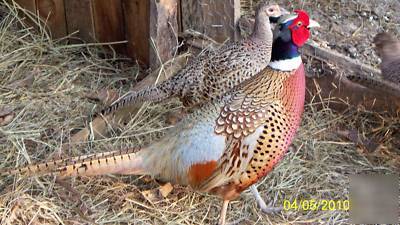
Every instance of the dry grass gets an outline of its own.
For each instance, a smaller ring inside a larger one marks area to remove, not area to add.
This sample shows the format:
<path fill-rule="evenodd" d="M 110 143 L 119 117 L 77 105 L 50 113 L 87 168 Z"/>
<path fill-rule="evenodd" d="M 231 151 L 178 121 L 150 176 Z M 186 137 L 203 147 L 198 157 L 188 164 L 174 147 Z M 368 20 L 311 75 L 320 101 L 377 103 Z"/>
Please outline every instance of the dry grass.
<path fill-rule="evenodd" d="M 51 41 L 44 31 L 37 33 L 26 27 L 18 28 L 15 9 L 8 9 L 4 20 L 0 22 L 0 107 L 7 106 L 12 108 L 16 115 L 11 123 L 0 128 L 0 167 L 12 167 L 46 159 L 53 153 L 59 153 L 62 143 L 67 142 L 71 131 L 84 125 L 89 114 L 96 110 L 96 105 L 84 97 L 85 93 L 103 88 L 118 87 L 127 90 L 127 81 L 134 80 L 138 73 L 137 68 L 125 59 L 111 55 L 94 46 L 66 46 L 60 41 Z M 51 176 L 25 179 L 18 177 L 2 177 L 0 181 L 0 212 L 1 224 L 211 224 L 217 221 L 221 201 L 215 197 L 193 192 L 185 188 L 176 187 L 166 199 L 146 197 L 142 191 L 157 188 L 158 184 L 146 178 L 131 176 L 110 176 L 91 178 L 79 178 L 68 180 L 74 190 L 69 192 Z M 343 114 L 338 114 L 327 108 L 322 110 L 307 104 L 302 126 L 294 144 L 295 148 L 272 173 L 259 183 L 259 189 L 266 201 L 280 207 L 285 199 L 347 199 L 348 174 L 361 173 L 393 173 L 399 170 L 400 122 L 398 117 L 359 110 L 349 110 Z M 78 155 L 137 145 L 158 138 L 168 127 L 164 122 L 164 114 L 180 106 L 174 102 L 148 106 L 137 118 L 113 134 L 111 138 L 86 143 L 85 148 L 72 149 L 61 154 Z M 347 224 L 347 213 L 342 211 L 287 211 L 274 215 L 265 215 L 259 211 L 250 193 L 246 192 L 229 206 L 228 221 L 238 221 L 242 224 Z M 379 140 L 379 149 L 369 153 L 351 142 L 340 139 L 334 132 L 339 126 L 344 129 L 356 129 L 363 136 Z M 33 84 L 25 88 L 9 88 L 14 81 L 23 79 L 33 72 L 35 77 Z"/>

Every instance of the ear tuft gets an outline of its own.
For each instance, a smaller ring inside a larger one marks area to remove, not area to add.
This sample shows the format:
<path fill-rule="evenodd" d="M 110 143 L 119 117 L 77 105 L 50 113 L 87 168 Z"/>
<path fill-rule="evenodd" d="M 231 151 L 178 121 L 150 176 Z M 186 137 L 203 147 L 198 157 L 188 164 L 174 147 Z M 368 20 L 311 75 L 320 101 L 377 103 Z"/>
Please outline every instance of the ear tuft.
<path fill-rule="evenodd" d="M 294 10 L 295 14 L 296 12 L 297 14 L 298 15 L 296 20 L 300 20 L 303 21 L 304 25 L 308 26 L 309 24 L 309 17 L 308 13 L 302 10 Z"/>

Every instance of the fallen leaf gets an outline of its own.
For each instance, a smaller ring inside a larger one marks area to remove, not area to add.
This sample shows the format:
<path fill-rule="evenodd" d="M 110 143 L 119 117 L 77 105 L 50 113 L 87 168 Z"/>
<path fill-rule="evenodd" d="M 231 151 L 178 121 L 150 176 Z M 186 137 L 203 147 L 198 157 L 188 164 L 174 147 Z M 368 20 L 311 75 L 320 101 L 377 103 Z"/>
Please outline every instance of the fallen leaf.
<path fill-rule="evenodd" d="M 171 183 L 167 183 L 157 188 L 146 190 L 141 192 L 142 196 L 148 201 L 153 204 L 159 202 L 163 200 L 170 194 L 173 189 L 173 185 L 172 187 Z"/>
<path fill-rule="evenodd" d="M 22 88 L 29 88 L 33 83 L 35 79 L 35 75 L 36 77 L 40 72 L 39 68 L 34 68 L 33 70 L 29 72 L 27 76 L 23 79 L 15 81 L 9 85 L 7 86 L 11 89 Z"/>
<path fill-rule="evenodd" d="M 149 189 L 151 190 L 146 190 L 141 192 L 141 193 L 145 199 L 149 202 L 153 204 L 162 200 L 163 197 L 160 194 L 158 190 L 159 189 Z"/>
<path fill-rule="evenodd" d="M 165 198 L 170 194 L 173 189 L 173 185 L 172 187 L 171 183 L 166 183 L 166 184 L 159 187 L 159 191 L 160 193 L 163 197 L 164 198 Z"/>
<path fill-rule="evenodd" d="M 5 126 L 12 122 L 15 116 L 14 110 L 8 107 L 2 107 L 4 108 L 0 108 L 0 126 Z"/>

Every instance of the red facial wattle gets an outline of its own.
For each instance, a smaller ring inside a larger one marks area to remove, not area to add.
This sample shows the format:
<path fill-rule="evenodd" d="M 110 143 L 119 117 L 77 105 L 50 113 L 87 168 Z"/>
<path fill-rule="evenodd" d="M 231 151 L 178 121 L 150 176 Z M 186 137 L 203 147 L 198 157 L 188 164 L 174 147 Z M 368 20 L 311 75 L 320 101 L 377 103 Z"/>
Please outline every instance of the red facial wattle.
<path fill-rule="evenodd" d="M 288 28 L 291 30 L 292 38 L 293 43 L 300 47 L 307 41 L 310 35 L 310 33 L 307 27 L 309 24 L 309 17 L 307 13 L 301 10 L 295 10 L 295 11 L 298 15 L 297 17 Z"/>
<path fill-rule="evenodd" d="M 297 28 L 296 26 L 295 28 L 291 28 L 292 32 L 292 39 L 293 43 L 297 45 L 299 47 L 303 46 L 304 44 L 308 39 L 310 35 L 310 34 L 309 30 L 303 27 Z"/>

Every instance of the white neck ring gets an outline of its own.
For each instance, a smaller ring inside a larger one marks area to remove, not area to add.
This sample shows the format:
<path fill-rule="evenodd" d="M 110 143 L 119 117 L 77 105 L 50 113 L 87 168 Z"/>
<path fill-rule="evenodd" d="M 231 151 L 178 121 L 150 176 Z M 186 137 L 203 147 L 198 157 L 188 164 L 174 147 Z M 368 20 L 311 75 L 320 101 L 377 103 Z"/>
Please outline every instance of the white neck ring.
<path fill-rule="evenodd" d="M 277 70 L 284 71 L 291 71 L 296 69 L 301 65 L 302 61 L 301 56 L 296 56 L 296 57 L 289 59 L 279 60 L 275 61 L 271 61 L 269 64 L 270 67 Z"/>

